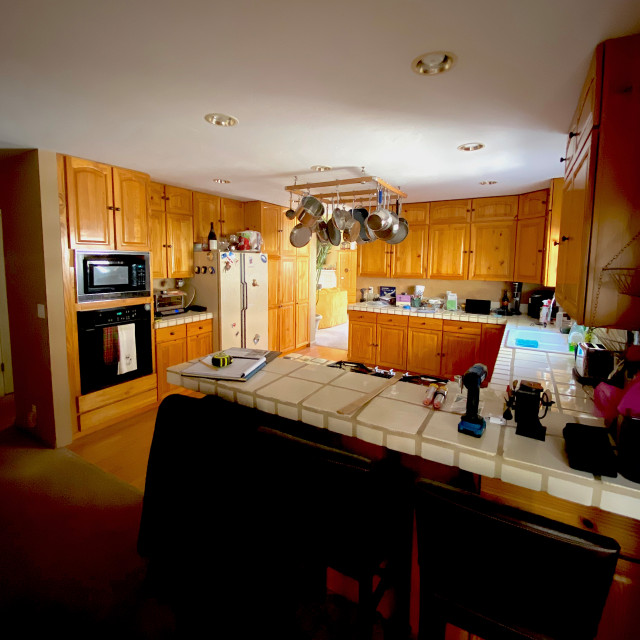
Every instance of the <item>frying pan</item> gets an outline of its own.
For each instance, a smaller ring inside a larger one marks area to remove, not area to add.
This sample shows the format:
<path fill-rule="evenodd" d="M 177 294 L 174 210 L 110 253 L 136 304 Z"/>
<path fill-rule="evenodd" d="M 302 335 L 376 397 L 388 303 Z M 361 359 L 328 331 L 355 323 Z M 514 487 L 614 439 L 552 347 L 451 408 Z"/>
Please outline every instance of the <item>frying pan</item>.
<path fill-rule="evenodd" d="M 327 222 L 327 229 L 328 239 L 330 243 L 334 246 L 339 246 L 341 241 L 341 233 L 334 221 L 332 216 Z"/>
<path fill-rule="evenodd" d="M 360 244 L 372 242 L 375 238 L 370 236 L 369 231 L 366 225 L 366 219 L 369 214 L 366 208 L 357 208 L 352 210 L 352 214 L 355 220 L 357 220 L 360 224 L 360 231 L 359 240 L 355 240 Z"/>
<path fill-rule="evenodd" d="M 291 245 L 297 248 L 301 248 L 308 244 L 311 238 L 312 232 L 311 228 L 300 223 L 297 223 L 293 228 L 290 233 L 290 241 Z"/>

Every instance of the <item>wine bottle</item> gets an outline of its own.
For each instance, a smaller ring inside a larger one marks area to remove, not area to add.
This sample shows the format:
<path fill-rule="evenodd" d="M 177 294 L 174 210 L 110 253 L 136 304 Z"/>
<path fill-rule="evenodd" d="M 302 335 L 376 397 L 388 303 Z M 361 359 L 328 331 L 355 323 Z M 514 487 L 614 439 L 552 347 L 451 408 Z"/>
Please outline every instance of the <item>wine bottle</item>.
<path fill-rule="evenodd" d="M 504 293 L 501 302 L 501 309 L 505 311 L 508 310 L 509 302 L 509 298 L 507 292 L 505 288 Z"/>
<path fill-rule="evenodd" d="M 217 238 L 215 233 L 214 228 L 213 222 L 211 222 L 211 227 L 208 236 L 208 246 L 209 250 L 216 250 L 217 248 Z"/>

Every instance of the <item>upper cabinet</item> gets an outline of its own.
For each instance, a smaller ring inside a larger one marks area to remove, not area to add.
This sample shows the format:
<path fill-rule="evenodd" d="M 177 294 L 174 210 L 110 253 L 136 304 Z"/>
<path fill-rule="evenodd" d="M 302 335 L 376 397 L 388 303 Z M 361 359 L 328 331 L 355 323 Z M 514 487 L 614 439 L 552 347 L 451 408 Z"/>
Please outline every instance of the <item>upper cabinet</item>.
<path fill-rule="evenodd" d="M 480 222 L 490 220 L 513 220 L 517 217 L 518 209 L 518 196 L 502 196 L 500 197 L 493 197 L 481 198 L 472 200 L 471 213 L 471 222 Z"/>
<path fill-rule="evenodd" d="M 69 244 L 71 249 L 95 248 L 129 250 L 149 250 L 149 225 L 148 208 L 150 179 L 146 174 L 73 157 L 66 156 L 65 161 L 69 223 Z"/>
<path fill-rule="evenodd" d="M 245 202 L 245 221 L 247 229 L 261 232 L 263 243 L 263 252 L 271 256 L 293 257 L 300 256 L 309 256 L 309 244 L 299 250 L 290 243 L 290 233 L 297 221 L 296 219 L 290 220 L 285 216 L 285 212 L 288 208 L 260 201 Z"/>
<path fill-rule="evenodd" d="M 183 188 L 152 182 L 151 187 L 150 207 L 152 211 L 193 215 L 192 191 Z"/>
<path fill-rule="evenodd" d="M 471 224 L 470 235 L 469 264 L 469 279 L 473 280 L 496 281 L 508 281 L 513 279 L 516 232 L 516 220 L 503 219 L 505 220 L 476 222 Z"/>
<path fill-rule="evenodd" d="M 640 34 L 605 41 L 597 47 L 569 132 L 565 165 L 565 177 L 559 242 L 556 299 L 573 319 L 587 326 L 613 327 L 632 330 L 640 328 L 640 290 L 632 288 L 634 274 L 637 283 L 640 261 L 640 184 L 636 170 L 640 163 L 640 128 L 638 124 L 640 73 Z"/>
<path fill-rule="evenodd" d="M 243 202 L 226 198 L 221 198 L 220 237 L 228 237 L 232 234 L 236 234 L 240 231 L 246 229 L 245 223 L 244 204 Z"/>
<path fill-rule="evenodd" d="M 214 226 L 214 230 L 217 238 L 221 237 L 220 217 L 221 209 L 221 198 L 218 196 L 197 192 L 193 192 L 193 224 L 194 242 L 201 243 L 208 248 L 208 237 L 211 227 L 212 222 Z"/>

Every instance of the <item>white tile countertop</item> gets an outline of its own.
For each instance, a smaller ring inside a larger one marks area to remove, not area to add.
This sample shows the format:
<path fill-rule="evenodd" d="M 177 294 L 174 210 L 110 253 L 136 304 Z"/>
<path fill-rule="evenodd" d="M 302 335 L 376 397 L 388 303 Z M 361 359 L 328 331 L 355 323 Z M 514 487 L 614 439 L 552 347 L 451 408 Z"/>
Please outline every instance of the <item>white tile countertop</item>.
<path fill-rule="evenodd" d="M 234 382 L 206 380 L 184 376 L 180 373 L 190 362 L 167 368 L 168 382 L 205 393 L 218 395 L 228 400 L 369 442 L 394 450 L 530 489 L 542 491 L 569 501 L 640 520 L 640 484 L 631 482 L 619 475 L 615 478 L 597 477 L 571 468 L 566 457 L 562 429 L 567 422 L 603 426 L 603 421 L 592 414 L 592 403 L 585 391 L 570 379 L 573 356 L 537 352 L 533 349 L 512 349 L 502 346 L 498 366 L 489 386 L 481 391 L 480 411 L 487 421 L 486 431 L 480 439 L 457 432 L 460 415 L 449 411 L 460 391 L 453 382 L 449 384 L 447 399 L 442 410 L 438 411 L 422 406 L 425 387 L 399 381 L 350 415 L 338 413 L 349 402 L 370 393 L 384 383 L 385 379 L 325 366 L 331 361 L 293 354 L 274 360 L 247 382 Z M 556 403 L 541 423 L 548 428 L 546 441 L 538 441 L 516 435 L 514 421 L 505 422 L 502 417 L 504 392 L 514 377 L 544 381 Z"/>
<path fill-rule="evenodd" d="M 154 329 L 178 325 L 191 323 L 213 318 L 213 313 L 207 312 L 200 312 L 188 311 L 181 314 L 171 315 L 154 321 Z"/>
<path fill-rule="evenodd" d="M 468 314 L 461 310 L 454 311 L 440 310 L 433 312 L 429 312 L 419 311 L 415 308 L 407 309 L 390 305 L 378 306 L 365 303 L 354 303 L 347 306 L 347 310 L 354 310 L 366 312 L 385 314 L 401 315 L 449 320 L 461 320 L 471 322 L 480 322 L 492 324 L 507 324 L 508 317 L 488 314 Z"/>

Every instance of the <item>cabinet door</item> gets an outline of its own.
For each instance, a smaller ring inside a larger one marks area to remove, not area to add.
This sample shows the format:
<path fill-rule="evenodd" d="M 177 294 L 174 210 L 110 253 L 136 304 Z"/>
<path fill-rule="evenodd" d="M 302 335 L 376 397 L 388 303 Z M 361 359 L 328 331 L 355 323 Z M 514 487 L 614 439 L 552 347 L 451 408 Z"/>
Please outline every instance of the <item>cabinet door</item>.
<path fill-rule="evenodd" d="M 440 375 L 441 359 L 442 331 L 438 330 L 421 330 L 409 328 L 408 333 L 407 358 L 407 369 L 411 372 L 422 374 Z"/>
<path fill-rule="evenodd" d="M 513 279 L 516 230 L 516 220 L 510 221 L 502 221 L 472 223 L 469 259 L 469 279 L 495 281 L 509 281 Z"/>
<path fill-rule="evenodd" d="M 514 280 L 519 282 L 536 283 L 542 282 L 545 253 L 546 216 L 535 218 L 526 218 L 517 222 Z"/>
<path fill-rule="evenodd" d="M 191 360 L 197 358 L 201 358 L 212 353 L 213 349 L 213 336 L 212 332 L 205 332 L 187 337 L 187 360 Z"/>
<path fill-rule="evenodd" d="M 366 364 L 376 364 L 376 332 L 377 324 L 368 322 L 349 322 L 348 352 L 348 360 Z"/>
<path fill-rule="evenodd" d="M 531 218 L 547 215 L 549 196 L 549 190 L 546 189 L 536 191 L 523 194 L 518 197 L 518 219 Z"/>
<path fill-rule="evenodd" d="M 112 168 L 108 165 L 72 157 L 65 157 L 65 164 L 67 183 L 67 195 L 69 222 L 70 248 L 75 249 L 92 248 L 115 249 L 114 234 L 114 207 L 112 177 Z"/>
<path fill-rule="evenodd" d="M 430 203 L 430 210 L 429 219 L 430 223 L 439 223 L 448 224 L 469 222 L 471 213 L 471 200 L 450 200 L 448 201 L 439 201 Z"/>
<path fill-rule="evenodd" d="M 125 169 L 113 168 L 113 180 L 115 211 L 115 240 L 116 248 L 129 251 L 148 251 L 150 247 L 149 242 L 149 206 L 148 202 L 150 181 L 148 176 L 142 173 Z"/>
<path fill-rule="evenodd" d="M 359 275 L 365 277 L 389 277 L 389 257 L 392 251 L 391 245 L 379 240 L 359 246 Z"/>
<path fill-rule="evenodd" d="M 383 367 L 398 369 L 405 369 L 407 356 L 407 337 L 408 331 L 406 327 L 402 327 L 391 325 L 377 325 L 377 334 L 376 364 Z"/>
<path fill-rule="evenodd" d="M 278 310 L 279 319 L 278 323 L 279 327 L 279 350 L 283 352 L 290 351 L 295 349 L 296 341 L 296 305 L 293 303 L 282 305 Z"/>
<path fill-rule="evenodd" d="M 472 366 L 477 362 L 477 358 L 480 340 L 480 336 L 454 333 L 450 333 L 445 331 L 442 338 L 442 350 L 441 375 L 451 380 L 456 375 L 462 375 Z"/>
<path fill-rule="evenodd" d="M 151 267 L 152 279 L 157 278 L 167 278 L 167 267 L 166 214 L 158 211 L 150 211 L 150 238 L 151 260 Z"/>
<path fill-rule="evenodd" d="M 244 206 L 242 202 L 225 198 L 221 198 L 221 237 L 227 237 L 231 234 L 236 234 L 245 228 L 244 217 Z"/>
<path fill-rule="evenodd" d="M 505 329 L 505 325 L 483 324 L 481 331 L 481 340 L 478 361 L 486 365 L 488 369 L 488 374 L 486 380 L 490 381 L 491 379 Z"/>
<path fill-rule="evenodd" d="M 428 278 L 437 279 L 467 279 L 469 258 L 468 250 L 470 229 L 468 224 L 455 224 L 447 225 L 439 224 L 430 226 L 428 242 L 429 249 L 427 267 Z"/>
<path fill-rule="evenodd" d="M 560 242 L 558 256 L 558 268 L 556 292 L 557 301 L 572 318 L 579 322 L 583 321 L 585 310 L 585 300 L 592 213 L 593 201 L 593 183 L 591 179 L 591 145 L 588 145 L 582 155 L 575 163 L 572 172 L 565 180 L 563 203 L 563 212 L 560 229 Z"/>
<path fill-rule="evenodd" d="M 281 245 L 285 240 L 283 236 L 281 225 L 281 209 L 278 205 L 261 204 L 261 229 L 255 229 L 260 231 L 262 235 L 264 245 L 263 252 L 269 255 L 280 255 L 280 251 Z"/>
<path fill-rule="evenodd" d="M 357 273 L 357 251 L 351 250 L 338 251 L 337 270 L 337 287 L 347 291 L 347 299 L 348 303 L 355 303 L 357 295 L 356 283 Z"/>
<path fill-rule="evenodd" d="M 150 202 L 150 210 L 152 211 L 165 212 L 166 208 L 165 191 L 165 185 L 157 182 L 150 182 L 150 194 L 149 198 Z"/>
<path fill-rule="evenodd" d="M 296 310 L 296 342 L 295 347 L 300 348 L 309 344 L 310 340 L 309 313 L 309 302 L 299 303 L 295 304 Z"/>
<path fill-rule="evenodd" d="M 269 256 L 268 261 L 268 307 L 277 307 L 279 304 L 279 270 L 280 260 Z"/>
<path fill-rule="evenodd" d="M 297 270 L 296 263 L 296 259 L 287 258 L 283 258 L 279 261 L 278 284 L 278 305 L 293 304 L 296 300 L 296 276 Z"/>
<path fill-rule="evenodd" d="M 309 298 L 309 260 L 305 257 L 296 259 L 296 302 L 308 302 Z"/>
<path fill-rule="evenodd" d="M 429 209 L 430 203 L 427 202 L 423 203 L 416 203 L 403 205 L 400 215 L 402 218 L 406 219 L 410 226 L 412 225 L 424 225 L 429 223 Z"/>
<path fill-rule="evenodd" d="M 557 276 L 558 254 L 558 249 L 560 242 L 560 225 L 562 210 L 564 178 L 555 178 L 550 182 L 552 183 L 549 196 L 549 213 L 547 217 L 547 227 L 545 245 L 545 259 L 543 283 L 546 287 L 551 287 L 555 288 Z"/>
<path fill-rule="evenodd" d="M 426 278 L 426 260 L 428 249 L 428 231 L 429 227 L 425 225 L 410 225 L 407 238 L 399 245 L 394 245 L 391 260 L 391 270 L 390 274 L 392 278 Z"/>
<path fill-rule="evenodd" d="M 189 215 L 166 213 L 167 241 L 167 277 L 172 278 L 184 278 L 193 276 L 193 218 Z"/>
<path fill-rule="evenodd" d="M 270 306 L 268 310 L 268 349 L 274 351 L 279 351 L 279 308 L 276 306 Z"/>
<path fill-rule="evenodd" d="M 208 248 L 208 236 L 212 222 L 218 239 L 221 235 L 220 223 L 221 197 L 197 192 L 193 192 L 193 238 L 194 242 L 200 242 L 204 244 L 205 248 Z"/>
<path fill-rule="evenodd" d="M 289 220 L 284 214 L 285 209 L 280 207 L 280 213 L 279 217 L 280 221 L 281 236 L 280 241 L 280 254 L 284 257 L 296 257 L 298 254 L 298 249 L 291 244 L 290 239 L 290 235 L 293 228 L 297 223 L 297 219 Z M 309 246 L 310 242 L 301 249 L 306 249 L 308 256 Z M 300 254 L 304 254 L 303 250 Z"/>
<path fill-rule="evenodd" d="M 494 197 L 475 199 L 472 202 L 471 218 L 472 222 L 486 220 L 515 220 L 518 212 L 518 196 L 504 196 L 500 197 Z"/>
<path fill-rule="evenodd" d="M 165 185 L 165 192 L 166 212 L 168 213 L 185 214 L 192 215 L 193 211 L 192 191 L 174 186 Z"/>
<path fill-rule="evenodd" d="M 167 367 L 182 363 L 187 360 L 186 337 L 178 340 L 156 343 L 156 363 L 158 383 L 158 399 L 160 400 L 170 393 L 184 389 L 178 385 L 169 384 L 166 379 L 166 371 Z"/>

